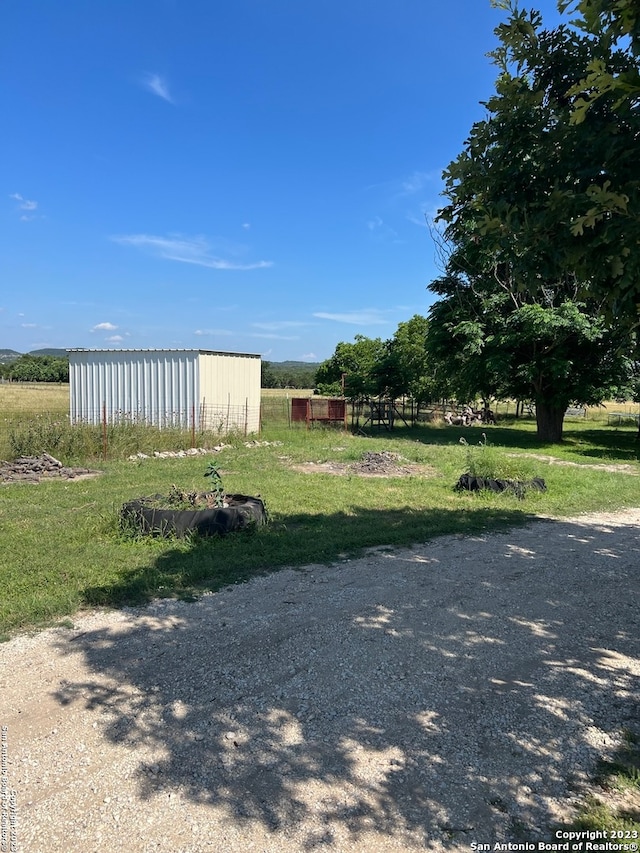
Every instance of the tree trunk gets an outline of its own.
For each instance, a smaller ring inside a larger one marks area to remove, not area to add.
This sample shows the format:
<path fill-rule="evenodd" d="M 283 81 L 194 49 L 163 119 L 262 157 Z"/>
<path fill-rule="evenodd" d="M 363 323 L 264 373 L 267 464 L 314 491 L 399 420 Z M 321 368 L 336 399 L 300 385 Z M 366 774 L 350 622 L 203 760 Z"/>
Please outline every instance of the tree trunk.
<path fill-rule="evenodd" d="M 537 400 L 536 401 L 536 412 L 537 436 L 539 440 L 549 443 L 558 443 L 562 441 L 563 429 L 563 423 L 566 407 L 558 408 Z"/>

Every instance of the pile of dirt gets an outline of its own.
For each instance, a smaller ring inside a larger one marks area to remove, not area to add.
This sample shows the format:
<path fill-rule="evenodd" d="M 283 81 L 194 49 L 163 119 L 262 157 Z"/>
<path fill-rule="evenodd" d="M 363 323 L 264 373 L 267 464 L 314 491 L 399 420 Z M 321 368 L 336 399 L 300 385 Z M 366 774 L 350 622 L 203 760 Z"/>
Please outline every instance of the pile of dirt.
<path fill-rule="evenodd" d="M 310 462 L 293 466 L 295 470 L 307 473 L 323 473 L 337 475 L 353 475 L 369 477 L 404 477 L 418 474 L 422 476 L 433 474 L 433 469 L 429 466 L 415 464 L 406 462 L 403 457 L 398 454 L 388 451 L 374 452 L 370 451 L 364 453 L 359 461 L 352 463 L 344 463 L 331 461 L 325 462 Z"/>
<path fill-rule="evenodd" d="M 398 463 L 404 461 L 400 455 L 389 451 L 375 452 L 371 451 L 364 453 L 361 460 L 352 464 L 350 467 L 353 472 L 366 475 L 391 476 L 400 476 L 405 475 L 410 472 Z"/>
<path fill-rule="evenodd" d="M 90 476 L 96 476 L 99 472 L 84 468 L 75 468 L 67 467 L 48 453 L 44 453 L 37 457 L 31 457 L 23 456 L 13 461 L 0 461 L 0 483 L 24 482 L 29 483 L 39 483 L 42 478 L 80 479 Z"/>

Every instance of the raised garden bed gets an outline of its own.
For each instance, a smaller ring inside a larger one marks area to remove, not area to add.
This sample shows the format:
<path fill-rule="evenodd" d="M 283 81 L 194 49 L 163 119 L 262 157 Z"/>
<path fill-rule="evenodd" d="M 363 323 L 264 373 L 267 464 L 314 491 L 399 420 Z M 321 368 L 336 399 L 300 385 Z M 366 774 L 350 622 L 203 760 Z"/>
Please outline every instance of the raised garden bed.
<path fill-rule="evenodd" d="M 217 506 L 218 494 L 214 492 L 206 492 L 193 496 L 193 508 L 177 508 L 169 506 L 170 502 L 168 496 L 158 495 L 139 498 L 124 504 L 121 511 L 121 522 L 123 526 L 142 534 L 160 536 L 174 535 L 181 538 L 193 532 L 204 536 L 223 535 L 236 531 L 246 530 L 266 523 L 267 516 L 264 504 L 260 498 L 236 494 L 224 496 L 224 505 Z"/>
<path fill-rule="evenodd" d="M 523 497 L 527 491 L 534 491 L 545 492 L 547 489 L 545 481 L 541 478 L 536 477 L 526 481 L 521 481 L 502 479 L 497 479 L 480 477 L 465 473 L 459 479 L 455 487 L 457 491 L 474 491 L 488 490 L 496 493 L 509 492 L 516 494 L 519 497 Z"/>

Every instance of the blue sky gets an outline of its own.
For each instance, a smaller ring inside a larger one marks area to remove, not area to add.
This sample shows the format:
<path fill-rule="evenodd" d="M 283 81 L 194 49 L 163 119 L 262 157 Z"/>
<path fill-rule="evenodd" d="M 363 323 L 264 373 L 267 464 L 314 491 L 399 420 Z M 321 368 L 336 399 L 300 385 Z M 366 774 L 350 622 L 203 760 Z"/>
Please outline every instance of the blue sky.
<path fill-rule="evenodd" d="M 459 153 L 473 122 L 483 117 L 482 101 L 491 95 L 496 72 L 485 54 L 497 44 L 493 31 L 505 15 L 485 0 L 235 0 L 229 4 L 207 0 L 6 0 L 0 13 L 3 137 L 0 257 L 0 347 L 24 351 L 45 347 L 181 347 L 261 353 L 266 360 L 325 360 L 340 341 L 351 341 L 356 334 L 388 339 L 401 321 L 428 310 L 427 284 L 439 272 L 425 219 L 440 207 L 441 172 Z M 559 21 L 554 0 L 535 3 L 549 25 Z"/>

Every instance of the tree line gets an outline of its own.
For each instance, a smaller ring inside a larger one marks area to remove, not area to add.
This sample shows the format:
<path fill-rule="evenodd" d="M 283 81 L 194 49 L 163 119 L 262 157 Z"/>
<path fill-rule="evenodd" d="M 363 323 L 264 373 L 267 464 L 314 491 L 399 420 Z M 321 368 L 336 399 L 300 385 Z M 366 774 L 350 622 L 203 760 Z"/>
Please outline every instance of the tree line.
<path fill-rule="evenodd" d="M 69 362 L 68 358 L 53 356 L 42 356 L 25 354 L 9 362 L 0 363 L 0 377 L 14 381 L 25 382 L 69 382 Z"/>
<path fill-rule="evenodd" d="M 263 360 L 261 364 L 261 387 L 267 389 L 276 388 L 309 389 L 315 387 L 315 375 L 318 364 L 292 361 L 278 362 L 271 362 Z"/>

